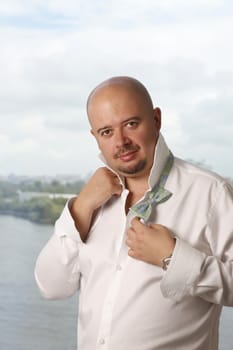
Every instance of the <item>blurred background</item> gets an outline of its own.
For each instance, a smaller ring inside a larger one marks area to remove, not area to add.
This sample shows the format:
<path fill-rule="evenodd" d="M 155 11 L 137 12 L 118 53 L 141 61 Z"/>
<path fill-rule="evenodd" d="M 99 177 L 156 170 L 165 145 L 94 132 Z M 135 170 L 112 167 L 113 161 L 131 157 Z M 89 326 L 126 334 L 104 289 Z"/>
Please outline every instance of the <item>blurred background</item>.
<path fill-rule="evenodd" d="M 164 1 L 150 0 L 12 0 L 0 3 L 0 127 L 0 225 L 1 229 L 0 252 L 0 350 L 53 350 L 74 350 L 76 346 L 77 295 L 69 300 L 57 302 L 45 301 L 40 297 L 34 282 L 33 271 L 35 260 L 40 250 L 52 233 L 52 225 L 59 215 L 66 200 L 79 191 L 89 175 L 99 164 L 97 147 L 89 131 L 85 108 L 86 100 L 90 91 L 101 81 L 115 75 L 128 75 L 139 79 L 148 88 L 155 105 L 163 109 L 162 132 L 174 154 L 221 174 L 232 182 L 233 176 L 232 152 L 233 148 L 233 49 L 230 43 L 233 32 L 233 3 L 229 0 L 168 0 Z M 233 341 L 232 329 L 233 311 L 229 308 L 224 310 L 220 330 L 220 350 L 231 350 Z"/>

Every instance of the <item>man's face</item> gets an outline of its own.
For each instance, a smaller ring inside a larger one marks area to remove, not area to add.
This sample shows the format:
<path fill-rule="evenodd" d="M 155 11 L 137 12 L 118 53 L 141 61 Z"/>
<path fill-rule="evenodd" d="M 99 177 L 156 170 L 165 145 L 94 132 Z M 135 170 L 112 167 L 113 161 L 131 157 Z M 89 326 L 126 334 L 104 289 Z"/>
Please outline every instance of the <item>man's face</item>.
<path fill-rule="evenodd" d="M 118 173 L 126 177 L 148 176 L 153 163 L 154 151 L 160 128 L 160 109 L 153 109 L 151 105 L 136 91 L 120 86 L 106 87 L 95 94 L 90 104 L 88 111 L 93 134 L 97 141 L 99 148 L 104 156 L 109 166 Z"/>

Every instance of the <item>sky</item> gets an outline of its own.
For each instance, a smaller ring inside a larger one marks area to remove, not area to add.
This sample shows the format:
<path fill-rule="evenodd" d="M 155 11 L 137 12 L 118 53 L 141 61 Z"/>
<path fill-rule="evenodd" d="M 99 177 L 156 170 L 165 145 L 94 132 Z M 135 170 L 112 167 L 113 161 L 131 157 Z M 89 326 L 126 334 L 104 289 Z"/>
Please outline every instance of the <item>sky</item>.
<path fill-rule="evenodd" d="M 105 0 L 9 0 L 0 3 L 0 145 L 0 175 L 41 175 L 78 174 L 84 178 L 101 164 L 98 158 L 99 151 L 89 129 L 85 108 L 88 95 L 95 86 L 107 78 L 118 75 L 125 75 L 137 78 L 148 88 L 155 106 L 162 108 L 162 132 L 170 148 L 176 156 L 199 163 L 224 176 L 233 178 L 233 48 L 232 44 L 233 26 L 233 2 L 229 0 Z"/>

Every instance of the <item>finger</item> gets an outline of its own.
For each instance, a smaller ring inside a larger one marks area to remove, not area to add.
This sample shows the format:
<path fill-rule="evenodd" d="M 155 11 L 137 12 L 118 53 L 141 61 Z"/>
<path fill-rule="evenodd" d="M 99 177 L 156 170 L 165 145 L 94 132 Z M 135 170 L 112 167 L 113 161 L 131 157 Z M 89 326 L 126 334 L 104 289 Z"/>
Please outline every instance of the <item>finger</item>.
<path fill-rule="evenodd" d="M 136 235 L 136 234 L 135 230 L 131 227 L 130 227 L 127 232 L 128 239 L 132 240 L 135 239 Z"/>
<path fill-rule="evenodd" d="M 130 248 L 132 248 L 132 242 L 128 237 L 126 240 L 126 245 Z"/>
<path fill-rule="evenodd" d="M 112 183 L 114 193 L 112 194 L 120 195 L 121 195 L 121 194 L 123 190 L 123 188 L 120 182 L 119 181 L 119 180 L 116 176 L 116 180 L 115 178 L 113 184 Z"/>
<path fill-rule="evenodd" d="M 131 222 L 131 226 L 134 226 L 132 227 L 137 228 L 142 227 L 142 225 L 146 225 L 142 222 L 142 219 L 141 218 L 136 216 L 136 217 L 133 218 Z"/>
<path fill-rule="evenodd" d="M 115 194 L 120 196 L 122 192 L 123 189 L 121 185 L 118 185 L 116 189 Z"/>
<path fill-rule="evenodd" d="M 131 220 L 131 226 L 134 225 L 138 222 L 140 222 L 140 218 L 136 216 Z"/>
<path fill-rule="evenodd" d="M 131 249 L 128 250 L 128 255 L 133 258 L 135 257 L 135 254 L 133 250 Z"/>

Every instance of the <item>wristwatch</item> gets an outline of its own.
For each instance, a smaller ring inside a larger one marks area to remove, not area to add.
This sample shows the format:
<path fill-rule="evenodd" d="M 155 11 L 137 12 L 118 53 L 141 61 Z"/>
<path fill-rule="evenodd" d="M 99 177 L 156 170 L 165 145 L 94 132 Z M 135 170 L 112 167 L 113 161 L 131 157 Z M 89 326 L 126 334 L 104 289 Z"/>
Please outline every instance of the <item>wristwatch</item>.
<path fill-rule="evenodd" d="M 169 256 L 164 258 L 162 261 L 162 266 L 163 270 L 167 271 L 165 270 L 167 270 L 169 265 L 172 258 L 172 254 L 170 255 Z"/>

